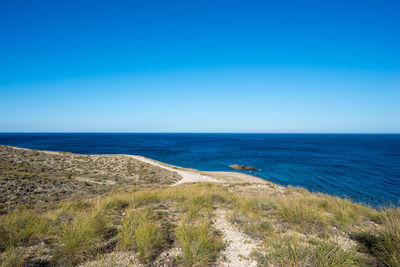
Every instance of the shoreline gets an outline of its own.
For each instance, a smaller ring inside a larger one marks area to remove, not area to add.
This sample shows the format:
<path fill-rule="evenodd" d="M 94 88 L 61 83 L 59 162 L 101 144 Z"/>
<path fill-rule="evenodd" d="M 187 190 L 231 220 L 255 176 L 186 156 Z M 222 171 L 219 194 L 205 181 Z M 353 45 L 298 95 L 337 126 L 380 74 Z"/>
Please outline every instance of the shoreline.
<path fill-rule="evenodd" d="M 71 154 L 89 156 L 120 156 L 132 158 L 143 162 L 149 164 L 182 174 L 187 177 L 182 177 L 182 181 L 178 181 L 176 185 L 184 183 L 203 182 L 216 182 L 239 183 L 250 183 L 271 184 L 275 185 L 279 187 L 285 187 L 274 183 L 263 178 L 239 172 L 229 171 L 201 171 L 196 169 L 183 167 L 170 164 L 140 155 L 122 154 L 83 154 L 71 152 L 63 151 L 57 151 L 34 149 L 20 147 L 16 146 L 0 145 L 6 147 L 13 149 L 17 149 L 29 151 L 39 151 L 47 154 L 54 155 Z"/>
<path fill-rule="evenodd" d="M 180 181 L 175 184 L 177 185 L 182 183 L 199 182 L 216 182 L 245 183 L 243 182 L 252 183 L 259 183 L 264 184 L 269 183 L 273 183 L 262 178 L 254 176 L 247 174 L 237 172 L 217 171 L 201 171 L 196 169 L 180 167 L 180 166 L 173 165 L 159 161 L 146 157 L 139 155 L 119 154 L 125 156 L 132 157 L 137 160 L 140 160 L 146 163 L 150 164 L 173 171 L 177 172 L 184 176 L 186 175 L 190 177 L 185 177 Z"/>
<path fill-rule="evenodd" d="M 105 262 L 110 266 L 173 266 L 185 257 L 192 264 L 192 250 L 186 250 L 205 243 L 206 254 L 195 259 L 194 263 L 206 263 L 215 266 L 264 266 L 267 261 L 274 265 L 291 263 L 291 259 L 281 258 L 283 248 L 307 252 L 301 260 L 307 266 L 314 266 L 322 262 L 332 264 L 331 253 L 335 252 L 334 259 L 345 259 L 349 266 L 365 266 L 383 260 L 374 253 L 357 249 L 364 244 L 362 238 L 364 233 L 371 233 L 373 240 L 380 240 L 384 229 L 398 229 L 399 209 L 388 208 L 382 211 L 344 199 L 324 194 L 315 194 L 303 188 L 285 187 L 254 176 L 236 172 L 208 172 L 171 165 L 141 156 L 121 154 L 87 155 L 65 152 L 36 150 L 0 145 L 0 191 L 0 227 L 7 233 L 0 242 L 6 250 L 0 251 L 0 259 L 12 259 L 16 248 L 4 238 L 18 239 L 27 227 L 29 234 L 34 233 L 34 238 L 17 240 L 21 253 L 17 260 L 28 266 L 40 262 L 47 266 L 98 266 Z M 63 233 L 75 233 L 75 229 L 83 229 L 82 234 L 93 242 L 91 246 L 81 246 L 80 236 L 73 235 L 73 259 L 66 245 L 70 245 L 70 236 L 64 239 Z M 146 250 L 139 249 L 137 241 L 148 245 Z M 382 245 L 390 249 L 397 242 L 395 238 L 394 242 Z M 187 239 L 188 234 L 194 238 Z M 42 240 L 50 240 L 47 244 Z M 106 247 L 110 249 L 98 250 Z"/>
<path fill-rule="evenodd" d="M 171 186 L 175 186 L 187 183 L 208 183 L 243 184 L 245 183 L 267 185 L 275 190 L 282 192 L 291 187 L 303 189 L 313 193 L 319 193 L 348 200 L 355 203 L 368 206 L 378 210 L 382 206 L 391 206 L 389 205 L 397 206 L 396 204 L 384 205 L 373 205 L 369 203 L 361 201 L 356 201 L 350 198 L 343 196 L 321 192 L 314 192 L 302 186 L 287 186 L 278 184 L 263 178 L 240 172 L 230 171 L 202 171 L 192 168 L 187 168 L 170 164 L 140 155 L 122 154 L 85 154 L 63 151 L 56 151 L 36 149 L 5 145 L 0 145 L 0 147 L 6 147 L 12 149 L 27 151 L 36 151 L 50 155 L 60 155 L 58 156 L 67 155 L 84 156 L 101 158 L 104 157 L 118 157 L 126 159 L 131 159 L 156 167 L 161 168 L 167 171 L 175 173 L 181 177 L 181 179 L 171 184 Z M 82 182 L 97 183 L 96 181 L 85 178 L 76 178 Z M 110 180 L 109 181 L 105 180 L 104 182 L 110 185 L 116 184 L 114 181 Z"/>

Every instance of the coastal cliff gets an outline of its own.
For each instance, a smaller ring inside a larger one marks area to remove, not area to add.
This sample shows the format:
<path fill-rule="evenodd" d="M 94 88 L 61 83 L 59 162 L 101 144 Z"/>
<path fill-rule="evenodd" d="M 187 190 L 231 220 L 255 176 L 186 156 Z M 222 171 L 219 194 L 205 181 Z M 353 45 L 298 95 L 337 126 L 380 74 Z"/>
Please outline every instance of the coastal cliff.
<path fill-rule="evenodd" d="M 400 263 L 400 209 L 390 208 L 379 211 L 365 205 L 354 203 L 349 200 L 322 194 L 314 194 L 302 188 L 284 187 L 247 174 L 232 172 L 204 172 L 170 165 L 140 156 L 124 155 L 83 155 L 63 152 L 43 151 L 4 146 L 0 146 L 0 261 L 3 266 L 178 266 L 350 266 L 395 266 Z"/>

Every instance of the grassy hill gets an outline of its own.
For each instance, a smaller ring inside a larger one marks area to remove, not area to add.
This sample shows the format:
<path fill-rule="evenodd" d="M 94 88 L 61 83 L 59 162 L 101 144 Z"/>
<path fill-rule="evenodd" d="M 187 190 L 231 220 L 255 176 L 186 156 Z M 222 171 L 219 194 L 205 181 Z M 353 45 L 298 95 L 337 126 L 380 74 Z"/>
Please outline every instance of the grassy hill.
<path fill-rule="evenodd" d="M 315 194 L 301 188 L 284 187 L 259 179 L 236 173 L 201 172 L 177 167 L 125 155 L 81 155 L 70 153 L 41 151 L 0 146 L 0 203 L 1 207 L 0 226 L 0 264 L 4 266 L 229 266 L 400 266 L 400 210 L 393 208 L 378 210 L 343 199 L 321 194 Z M 214 179 L 214 183 L 201 182 L 177 184 L 187 174 Z"/>

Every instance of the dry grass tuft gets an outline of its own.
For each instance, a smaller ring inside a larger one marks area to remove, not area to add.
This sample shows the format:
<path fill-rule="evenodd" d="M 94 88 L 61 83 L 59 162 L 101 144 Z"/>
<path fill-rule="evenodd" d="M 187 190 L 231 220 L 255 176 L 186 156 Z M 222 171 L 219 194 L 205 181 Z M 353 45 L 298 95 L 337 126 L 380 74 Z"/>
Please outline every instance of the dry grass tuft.
<path fill-rule="evenodd" d="M 34 211 L 30 210 L 24 210 L 20 211 L 16 210 L 6 215 L 0 216 L 0 251 L 5 250 L 11 247 L 23 246 L 27 246 L 32 245 L 36 242 L 48 232 L 50 224 L 49 221 L 43 219 L 38 216 Z"/>
<path fill-rule="evenodd" d="M 382 229 L 378 236 L 377 250 L 377 254 L 381 261 L 385 263 L 388 266 L 400 266 L 400 208 L 392 208 L 382 212 Z"/>
<path fill-rule="evenodd" d="M 62 223 L 56 233 L 56 237 L 58 245 L 53 256 L 53 261 L 59 265 L 72 266 L 87 259 L 92 257 L 102 242 L 109 226 L 110 222 L 103 209 L 98 208 L 90 212 L 78 212 L 72 222 L 67 221 Z"/>
<path fill-rule="evenodd" d="M 357 255 L 356 251 L 345 251 L 337 244 L 329 241 L 325 241 L 318 244 L 313 248 L 312 253 L 312 265 L 320 267 L 344 267 L 361 266 L 362 261 Z"/>
<path fill-rule="evenodd" d="M 142 261 L 146 261 L 155 256 L 160 249 L 162 249 L 165 244 L 164 235 L 161 225 L 158 219 L 150 209 L 146 209 L 142 210 L 130 210 L 125 217 L 121 228 L 118 234 L 118 244 L 120 248 L 127 249 L 136 249 L 138 252 Z"/>
<path fill-rule="evenodd" d="M 316 227 L 319 228 L 324 228 L 327 223 L 327 218 L 325 213 L 320 210 L 314 201 L 309 201 L 311 200 L 306 197 L 305 197 L 295 195 L 291 196 L 286 196 L 277 200 L 278 212 L 279 216 L 284 220 L 295 225 L 303 230 L 308 231 Z"/>
<path fill-rule="evenodd" d="M 8 266 L 12 267 L 17 266 L 23 266 L 23 262 L 25 257 L 25 250 L 22 248 L 9 247 L 0 257 L 0 265 L 5 267 Z"/>
<path fill-rule="evenodd" d="M 223 243 L 221 238 L 213 227 L 206 220 L 197 224 L 190 224 L 186 222 L 182 222 L 182 224 L 176 228 L 175 232 L 178 243 L 182 248 L 183 254 L 179 259 L 182 264 L 186 266 L 205 266 L 213 262 L 216 258 L 219 252 L 223 247 Z"/>
<path fill-rule="evenodd" d="M 292 266 L 290 267 L 305 266 L 332 267 L 343 267 L 362 266 L 362 259 L 358 257 L 356 251 L 345 251 L 337 244 L 331 241 L 320 241 L 313 245 L 307 244 L 306 242 L 302 242 L 299 236 L 295 234 L 283 236 L 277 236 L 268 242 L 270 249 L 263 253 L 257 251 L 252 254 L 253 257 L 257 258 L 260 263 L 269 266 Z"/>

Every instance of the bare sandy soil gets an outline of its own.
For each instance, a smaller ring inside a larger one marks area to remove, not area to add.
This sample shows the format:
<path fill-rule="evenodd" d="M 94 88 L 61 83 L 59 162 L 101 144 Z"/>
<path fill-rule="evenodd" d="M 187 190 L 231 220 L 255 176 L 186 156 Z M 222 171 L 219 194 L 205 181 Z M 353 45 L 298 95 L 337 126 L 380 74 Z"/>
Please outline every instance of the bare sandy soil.
<path fill-rule="evenodd" d="M 209 176 L 203 175 L 197 171 L 186 169 L 180 168 L 162 163 L 151 159 L 140 156 L 130 156 L 135 159 L 155 166 L 171 171 L 175 172 L 183 178 L 172 185 L 175 186 L 184 183 L 205 182 L 220 182 L 222 181 L 216 179 Z"/>
<path fill-rule="evenodd" d="M 167 170 L 175 172 L 183 178 L 172 185 L 174 186 L 185 183 L 206 182 L 214 182 L 218 183 L 222 182 L 229 183 L 259 183 L 263 184 L 270 183 L 265 180 L 257 177 L 242 173 L 234 172 L 212 172 L 200 171 L 193 169 L 183 168 L 171 165 L 166 164 L 152 159 L 141 156 L 133 155 L 135 156 L 129 156 L 135 159 Z"/>
<path fill-rule="evenodd" d="M 251 252 L 258 248 L 260 243 L 241 232 L 233 225 L 229 221 L 227 211 L 223 209 L 217 209 L 215 213 L 216 220 L 215 223 L 215 227 L 221 232 L 226 245 L 224 251 L 222 251 L 221 256 L 217 264 L 219 266 L 257 266 L 257 262 L 249 258 Z"/>

